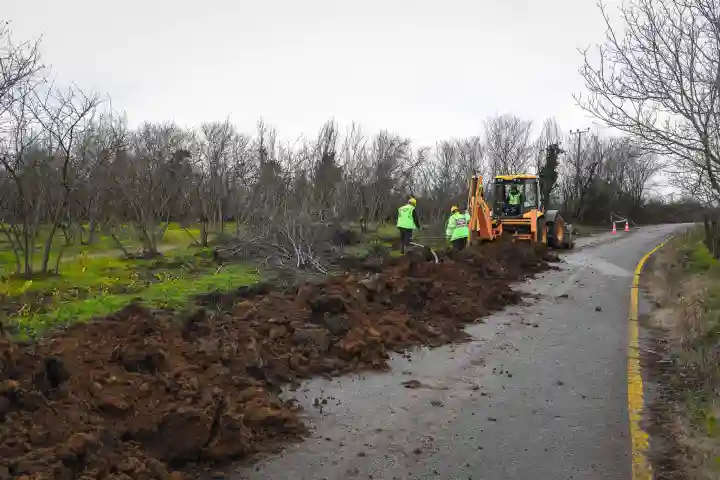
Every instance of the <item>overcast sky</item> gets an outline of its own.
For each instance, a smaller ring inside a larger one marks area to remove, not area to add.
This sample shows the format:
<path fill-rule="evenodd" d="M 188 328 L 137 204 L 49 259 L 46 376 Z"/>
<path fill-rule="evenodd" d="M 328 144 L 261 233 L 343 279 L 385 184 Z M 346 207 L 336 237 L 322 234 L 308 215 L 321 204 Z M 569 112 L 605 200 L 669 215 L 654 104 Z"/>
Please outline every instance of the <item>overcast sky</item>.
<path fill-rule="evenodd" d="M 3 0 L 1 16 L 11 22 L 16 41 L 43 35 L 43 56 L 61 82 L 74 81 L 81 87 L 109 94 L 114 108 L 126 111 L 132 126 L 144 121 L 174 120 L 188 126 L 229 116 L 241 130 L 251 132 L 260 116 L 278 129 L 281 136 L 289 139 L 303 133 L 314 135 L 325 120 L 333 117 L 344 125 L 354 120 L 370 130 L 385 128 L 413 138 L 420 144 L 432 144 L 439 139 L 480 134 L 485 117 L 498 113 L 513 113 L 541 124 L 544 119 L 555 115 L 564 131 L 591 126 L 591 120 L 576 106 L 571 94 L 583 92 L 583 81 L 577 72 L 582 60 L 577 50 L 601 42 L 605 30 L 595 0 L 367 0 L 361 1 L 329 0 L 142 0 L 104 1 L 92 0 Z"/>

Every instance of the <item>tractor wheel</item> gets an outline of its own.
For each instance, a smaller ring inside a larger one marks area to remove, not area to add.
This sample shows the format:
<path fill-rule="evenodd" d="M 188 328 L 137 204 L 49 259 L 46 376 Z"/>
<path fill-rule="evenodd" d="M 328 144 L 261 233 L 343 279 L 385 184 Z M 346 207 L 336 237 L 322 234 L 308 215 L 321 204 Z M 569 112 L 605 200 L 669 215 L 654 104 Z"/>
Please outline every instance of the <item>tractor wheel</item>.
<path fill-rule="evenodd" d="M 560 215 L 556 215 L 554 220 L 551 224 L 550 228 L 551 228 L 549 245 L 553 248 L 557 249 L 561 249 L 565 248 L 566 243 L 565 234 L 565 226 L 564 219 Z"/>
<path fill-rule="evenodd" d="M 545 219 L 540 219 L 537 224 L 536 237 L 536 243 L 544 245 L 548 245 L 548 228 Z"/>

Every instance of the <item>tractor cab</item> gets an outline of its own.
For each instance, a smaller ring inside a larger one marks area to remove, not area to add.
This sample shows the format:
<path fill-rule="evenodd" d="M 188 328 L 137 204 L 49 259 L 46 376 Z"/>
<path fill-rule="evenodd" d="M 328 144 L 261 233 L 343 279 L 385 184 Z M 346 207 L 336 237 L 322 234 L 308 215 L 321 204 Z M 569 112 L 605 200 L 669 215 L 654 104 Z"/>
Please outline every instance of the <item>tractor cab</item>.
<path fill-rule="evenodd" d="M 531 175 L 502 175 L 495 177 L 493 184 L 492 197 L 493 213 L 493 217 L 498 218 L 511 218 L 522 217 L 531 212 L 540 209 L 541 198 L 539 177 Z"/>
<path fill-rule="evenodd" d="M 516 175 L 502 175 L 496 176 L 491 186 L 490 204 L 486 201 L 482 175 L 476 174 L 469 179 L 468 205 L 471 213 L 470 227 L 472 240 L 491 241 L 507 233 L 515 240 L 525 240 L 533 243 L 546 244 L 556 248 L 572 248 L 572 241 L 562 216 L 557 210 L 547 210 L 542 201 L 539 176 L 526 174 Z"/>

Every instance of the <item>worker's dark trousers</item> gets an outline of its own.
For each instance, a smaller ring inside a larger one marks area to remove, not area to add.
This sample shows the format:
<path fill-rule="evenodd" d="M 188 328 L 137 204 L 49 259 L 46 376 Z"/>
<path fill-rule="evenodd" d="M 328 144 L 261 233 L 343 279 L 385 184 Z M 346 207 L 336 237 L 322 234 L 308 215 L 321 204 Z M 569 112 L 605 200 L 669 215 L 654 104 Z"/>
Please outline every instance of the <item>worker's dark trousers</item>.
<path fill-rule="evenodd" d="M 405 253 L 407 247 L 412 239 L 413 230 L 411 229 L 402 228 L 398 227 L 400 234 L 400 249 L 402 253 Z"/>
<path fill-rule="evenodd" d="M 454 240 L 451 242 L 452 246 L 455 251 L 459 251 L 463 250 L 466 246 L 467 242 L 467 238 L 461 238 Z"/>
<path fill-rule="evenodd" d="M 521 211 L 520 205 L 508 205 L 507 210 L 507 214 L 512 216 L 516 216 L 520 215 Z"/>

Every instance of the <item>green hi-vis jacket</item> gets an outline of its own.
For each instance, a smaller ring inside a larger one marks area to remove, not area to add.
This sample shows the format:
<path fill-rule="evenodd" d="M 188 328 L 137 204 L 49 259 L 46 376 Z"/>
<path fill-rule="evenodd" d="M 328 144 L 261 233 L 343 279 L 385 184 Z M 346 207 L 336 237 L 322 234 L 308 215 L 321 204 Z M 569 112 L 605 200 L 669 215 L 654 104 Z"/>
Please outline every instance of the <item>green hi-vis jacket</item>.
<path fill-rule="evenodd" d="M 416 224 L 414 212 L 416 208 L 410 204 L 406 204 L 398 209 L 398 215 L 397 226 L 398 228 L 409 229 L 413 230 L 419 227 Z"/>
<path fill-rule="evenodd" d="M 446 237 L 451 241 L 459 239 L 468 238 L 470 233 L 469 226 L 470 214 L 457 212 L 450 216 L 446 229 Z"/>

